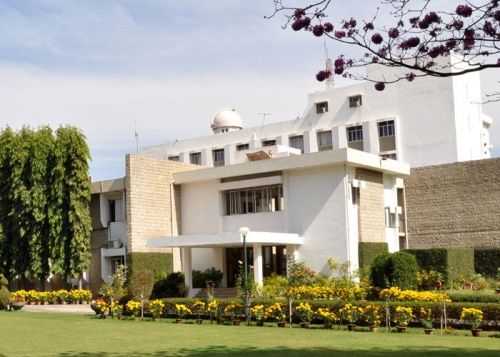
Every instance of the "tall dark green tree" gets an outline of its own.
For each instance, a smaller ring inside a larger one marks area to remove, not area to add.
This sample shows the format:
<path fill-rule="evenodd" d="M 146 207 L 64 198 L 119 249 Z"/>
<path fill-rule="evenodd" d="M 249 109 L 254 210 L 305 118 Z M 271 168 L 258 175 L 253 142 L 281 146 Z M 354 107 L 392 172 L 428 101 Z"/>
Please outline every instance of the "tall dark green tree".
<path fill-rule="evenodd" d="M 17 133 L 8 128 L 0 132 L 0 269 L 10 281 L 16 275 L 38 279 L 44 288 L 45 278 L 52 272 L 67 276 L 78 277 L 89 268 L 91 223 L 89 207 L 90 199 L 90 179 L 88 175 L 88 162 L 90 155 L 84 136 L 78 129 L 71 127 L 62 127 L 54 134 L 50 128 L 42 127 L 37 131 L 25 127 Z"/>
<path fill-rule="evenodd" d="M 90 158 L 89 150 L 86 144 L 85 137 L 76 127 L 61 127 L 56 132 L 56 139 L 54 151 L 54 163 L 52 181 L 52 199 L 54 204 L 51 210 L 52 234 L 54 239 L 53 262 L 55 271 L 66 276 L 80 277 L 83 272 L 89 269 L 90 261 L 90 246 L 91 222 L 89 206 L 90 202 L 90 178 L 88 174 L 88 162 Z"/>

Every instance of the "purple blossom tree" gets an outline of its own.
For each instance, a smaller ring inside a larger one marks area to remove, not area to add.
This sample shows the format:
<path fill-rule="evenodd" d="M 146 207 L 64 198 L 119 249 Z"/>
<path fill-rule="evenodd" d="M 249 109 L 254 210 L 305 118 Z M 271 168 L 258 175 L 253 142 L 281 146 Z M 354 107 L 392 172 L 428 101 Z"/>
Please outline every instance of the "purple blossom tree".
<path fill-rule="evenodd" d="M 490 68 L 500 68 L 499 48 L 500 34 L 500 0 L 459 0 L 450 10 L 436 9 L 438 2 L 429 0 L 381 0 L 372 19 L 361 21 L 355 18 L 345 19 L 333 24 L 329 19 L 328 12 L 335 8 L 334 0 L 318 0 L 300 8 L 288 6 L 289 0 L 273 0 L 275 9 L 268 19 L 283 13 L 286 19 L 283 28 L 290 28 L 295 31 L 306 31 L 317 37 L 325 37 L 341 45 L 354 46 L 360 50 L 357 57 L 350 58 L 340 53 L 334 63 L 334 73 L 322 69 L 316 76 L 317 80 L 324 81 L 335 74 L 348 78 L 369 80 L 375 82 L 375 89 L 381 91 L 385 89 L 385 85 L 402 80 L 412 81 L 416 78 L 425 76 L 444 77 L 457 76 Z M 403 68 L 402 74 L 388 79 L 372 79 L 354 69 L 376 63 L 386 66 Z M 489 99 L 500 100 L 500 93 L 496 93 Z M 454 62 L 449 61 L 450 54 L 454 54 Z M 388 22 L 387 18 L 393 19 L 392 23 Z"/>

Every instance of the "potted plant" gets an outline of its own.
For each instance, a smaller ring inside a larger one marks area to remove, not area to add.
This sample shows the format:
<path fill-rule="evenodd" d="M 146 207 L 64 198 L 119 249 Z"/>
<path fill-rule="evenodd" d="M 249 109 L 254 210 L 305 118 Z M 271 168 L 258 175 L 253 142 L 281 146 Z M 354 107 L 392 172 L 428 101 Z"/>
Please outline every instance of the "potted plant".
<path fill-rule="evenodd" d="M 278 327 L 285 327 L 286 321 L 286 316 L 280 303 L 276 303 L 269 306 L 265 309 L 264 318 L 266 320 L 273 320 L 277 322 Z"/>
<path fill-rule="evenodd" d="M 187 315 L 192 314 L 191 310 L 188 308 L 183 304 L 175 304 L 176 312 L 177 316 L 176 321 L 176 323 L 181 323 L 184 316 L 185 317 Z"/>
<path fill-rule="evenodd" d="M 432 317 L 432 310 L 431 308 L 427 308 L 421 307 L 420 310 L 420 317 L 421 323 L 424 328 L 424 332 L 428 335 L 432 335 L 434 331 Z"/>
<path fill-rule="evenodd" d="M 204 302 L 200 300 L 196 300 L 191 307 L 191 309 L 196 316 L 197 316 L 196 323 L 198 324 L 202 324 L 203 320 L 201 315 L 205 313 L 205 311 L 207 304 Z"/>
<path fill-rule="evenodd" d="M 342 319 L 346 321 L 348 325 L 347 326 L 349 331 L 355 331 L 357 322 L 360 318 L 363 312 L 362 308 L 349 303 L 344 305 L 344 307 L 339 310 L 339 313 L 342 318 Z"/>
<path fill-rule="evenodd" d="M 210 322 L 213 323 L 213 317 L 215 316 L 218 324 L 220 320 L 218 312 L 219 312 L 219 309 L 217 300 L 214 299 L 208 302 L 207 301 L 206 307 L 208 314 L 209 312 L 210 318 Z"/>
<path fill-rule="evenodd" d="M 127 302 L 126 306 L 126 310 L 136 321 L 139 320 L 139 314 L 141 310 L 141 304 L 139 301 L 131 300 Z"/>
<path fill-rule="evenodd" d="M 479 332 L 483 330 L 478 327 L 481 325 L 483 317 L 483 312 L 479 309 L 471 308 L 467 308 L 463 307 L 461 312 L 460 319 L 467 322 L 471 324 L 471 332 L 474 337 L 478 337 L 480 333 Z"/>
<path fill-rule="evenodd" d="M 300 303 L 295 309 L 296 315 L 299 317 L 300 321 L 300 326 L 304 328 L 308 328 L 313 315 L 313 311 L 309 303 Z"/>
<path fill-rule="evenodd" d="M 325 329 L 332 329 L 333 323 L 339 320 L 339 318 L 332 312 L 327 308 L 318 308 L 316 311 L 316 315 L 319 319 L 323 320 Z"/>
<path fill-rule="evenodd" d="M 258 326 L 262 326 L 264 325 L 265 313 L 265 309 L 264 305 L 260 304 L 256 305 L 251 308 L 251 315 L 255 317 L 257 327 Z"/>
<path fill-rule="evenodd" d="M 111 304 L 111 313 L 115 316 L 120 320 L 124 319 L 123 318 L 123 306 L 116 301 L 113 301 Z"/>
<path fill-rule="evenodd" d="M 103 298 L 98 298 L 94 303 L 94 310 L 98 316 L 102 319 L 106 318 L 106 313 L 109 307 L 109 305 L 107 301 Z"/>
<path fill-rule="evenodd" d="M 242 305 L 233 301 L 230 302 L 230 303 L 226 305 L 223 311 L 224 315 L 229 316 L 230 320 L 232 321 L 233 325 L 240 325 L 241 319 L 240 321 L 241 311 Z"/>
<path fill-rule="evenodd" d="M 165 305 L 162 300 L 158 299 L 150 301 L 149 305 L 149 309 L 152 315 L 153 321 L 159 321 L 160 318 L 163 312 Z"/>
<path fill-rule="evenodd" d="M 413 313 L 412 308 L 408 307 L 398 306 L 396 308 L 395 320 L 397 327 L 397 331 L 400 332 L 405 332 L 409 322 L 410 322 L 411 318 L 414 317 Z"/>
<path fill-rule="evenodd" d="M 363 315 L 364 319 L 369 326 L 371 332 L 377 332 L 379 328 L 381 322 L 381 318 L 380 307 L 381 306 L 372 304 L 373 305 L 367 305 L 363 310 Z"/>

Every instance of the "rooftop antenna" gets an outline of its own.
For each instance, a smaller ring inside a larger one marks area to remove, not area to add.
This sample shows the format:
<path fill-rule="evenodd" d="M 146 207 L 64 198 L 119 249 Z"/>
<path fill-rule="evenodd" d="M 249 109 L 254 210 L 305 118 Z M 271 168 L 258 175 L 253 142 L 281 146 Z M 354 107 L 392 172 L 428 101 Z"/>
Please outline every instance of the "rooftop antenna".
<path fill-rule="evenodd" d="M 323 38 L 323 42 L 325 54 L 325 70 L 330 73 L 330 76 L 325 80 L 326 88 L 327 90 L 333 88 L 334 88 L 334 79 L 333 74 L 334 74 L 332 61 L 329 57 L 325 38 Z"/>
<path fill-rule="evenodd" d="M 257 113 L 263 117 L 262 122 L 260 134 L 260 139 L 262 139 L 263 128 L 265 123 L 266 116 L 272 115 L 271 113 L 261 112 Z"/>
<path fill-rule="evenodd" d="M 136 143 L 136 154 L 139 154 L 139 135 L 137 129 L 137 120 L 135 120 L 135 128 L 134 135 Z"/>

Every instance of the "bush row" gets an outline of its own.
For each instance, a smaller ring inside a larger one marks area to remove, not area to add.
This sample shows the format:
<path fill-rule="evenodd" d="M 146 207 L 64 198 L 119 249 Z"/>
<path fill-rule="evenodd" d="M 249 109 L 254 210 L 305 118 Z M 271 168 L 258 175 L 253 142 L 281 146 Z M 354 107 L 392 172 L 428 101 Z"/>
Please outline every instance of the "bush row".
<path fill-rule="evenodd" d="M 474 264 L 476 272 L 485 276 L 492 277 L 498 277 L 500 273 L 499 271 L 500 267 L 500 249 L 474 249 Z"/>

